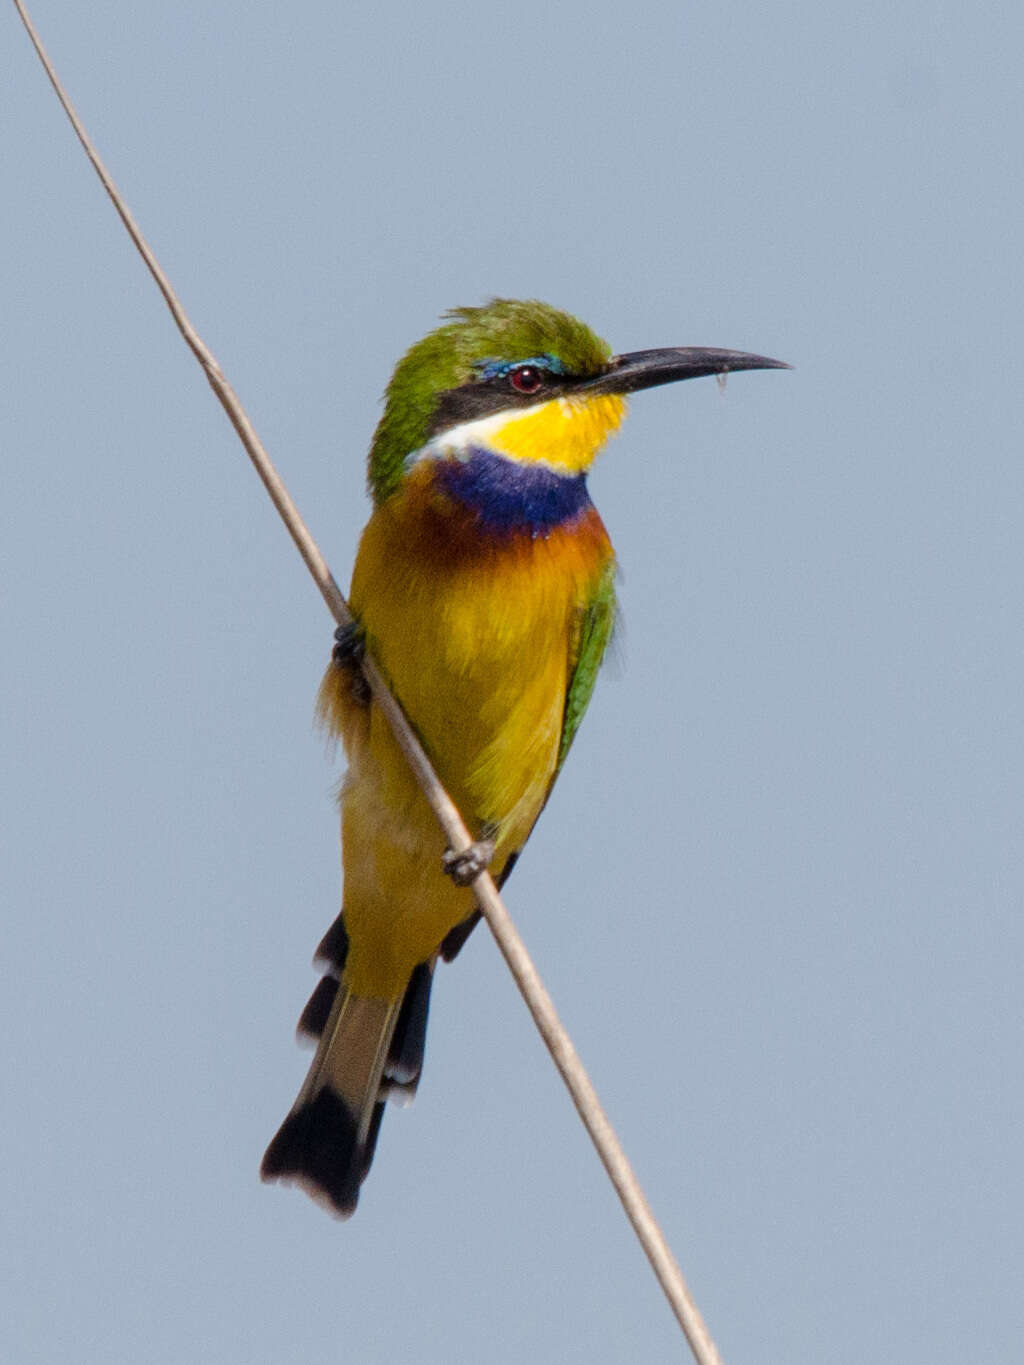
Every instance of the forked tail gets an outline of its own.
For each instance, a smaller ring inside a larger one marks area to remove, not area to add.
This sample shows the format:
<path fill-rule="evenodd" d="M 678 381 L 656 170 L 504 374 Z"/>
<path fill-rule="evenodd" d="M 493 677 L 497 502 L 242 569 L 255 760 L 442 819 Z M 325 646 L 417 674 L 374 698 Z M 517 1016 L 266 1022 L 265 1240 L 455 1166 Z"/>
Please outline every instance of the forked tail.
<path fill-rule="evenodd" d="M 392 1001 L 355 995 L 339 982 L 348 943 L 340 917 L 317 951 L 331 971 L 318 984 L 299 1021 L 299 1032 L 319 1040 L 313 1063 L 294 1105 L 266 1151 L 261 1167 L 261 1178 L 295 1183 L 334 1213 L 345 1218 L 355 1210 L 360 1186 L 370 1168 L 387 1097 L 406 1103 L 414 1095 L 422 1064 L 433 962 L 421 964 L 414 971 L 403 996 Z"/>

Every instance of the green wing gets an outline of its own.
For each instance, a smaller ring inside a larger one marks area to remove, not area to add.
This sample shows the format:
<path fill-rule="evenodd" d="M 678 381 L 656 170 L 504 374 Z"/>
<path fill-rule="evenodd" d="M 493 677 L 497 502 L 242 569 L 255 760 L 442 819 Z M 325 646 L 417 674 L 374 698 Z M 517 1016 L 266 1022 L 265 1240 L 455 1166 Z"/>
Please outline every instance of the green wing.
<path fill-rule="evenodd" d="M 614 586 L 615 565 L 613 560 L 607 566 L 593 597 L 581 613 L 577 630 L 571 643 L 571 673 L 566 698 L 556 775 L 563 763 L 579 727 L 592 695 L 598 671 L 613 629 L 616 612 L 616 602 Z"/>

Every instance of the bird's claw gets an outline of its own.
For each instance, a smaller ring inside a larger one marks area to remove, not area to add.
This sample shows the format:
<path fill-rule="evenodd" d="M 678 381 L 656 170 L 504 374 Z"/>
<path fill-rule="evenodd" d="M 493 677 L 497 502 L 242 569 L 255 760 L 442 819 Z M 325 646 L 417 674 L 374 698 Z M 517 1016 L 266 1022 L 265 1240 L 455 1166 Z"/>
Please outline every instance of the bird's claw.
<path fill-rule="evenodd" d="M 451 849 L 446 850 L 442 857 L 442 867 L 445 872 L 457 886 L 468 886 L 489 866 L 495 852 L 495 841 L 491 838 L 483 838 L 473 842 L 464 850 L 457 852 Z"/>
<path fill-rule="evenodd" d="M 349 674 L 352 694 L 356 701 L 362 705 L 369 705 L 372 694 L 361 667 L 365 652 L 365 633 L 358 622 L 353 621 L 338 627 L 334 633 L 335 644 L 332 650 L 332 660 L 336 666 L 346 669 Z"/>
<path fill-rule="evenodd" d="M 358 622 L 351 621 L 346 624 L 338 626 L 334 633 L 335 644 L 332 651 L 332 657 L 336 663 L 343 664 L 361 663 L 365 653 L 365 634 Z"/>

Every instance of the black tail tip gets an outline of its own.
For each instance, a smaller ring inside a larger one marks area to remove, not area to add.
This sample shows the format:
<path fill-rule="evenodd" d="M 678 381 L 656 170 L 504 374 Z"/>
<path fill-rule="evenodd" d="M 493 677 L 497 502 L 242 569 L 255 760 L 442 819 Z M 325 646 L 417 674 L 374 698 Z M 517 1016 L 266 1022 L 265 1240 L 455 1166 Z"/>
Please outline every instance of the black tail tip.
<path fill-rule="evenodd" d="M 368 1138 L 361 1144 L 358 1139 L 358 1120 L 343 1099 L 326 1086 L 310 1100 L 289 1114 L 268 1147 L 261 1165 L 261 1180 L 299 1184 L 313 1198 L 338 1217 L 345 1218 L 353 1213 L 357 1205 L 360 1184 L 368 1169 L 379 1121 L 372 1123 Z"/>

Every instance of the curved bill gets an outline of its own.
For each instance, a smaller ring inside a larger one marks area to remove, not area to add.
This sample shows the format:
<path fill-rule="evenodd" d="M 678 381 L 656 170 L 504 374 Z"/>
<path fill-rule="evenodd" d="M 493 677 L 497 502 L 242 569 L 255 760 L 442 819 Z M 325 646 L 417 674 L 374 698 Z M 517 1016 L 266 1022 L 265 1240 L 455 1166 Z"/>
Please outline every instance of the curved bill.
<path fill-rule="evenodd" d="M 791 368 L 787 363 L 759 355 L 718 348 L 681 347 L 638 351 L 613 357 L 604 373 L 579 385 L 578 391 L 594 394 L 625 394 L 676 381 L 743 370 Z"/>

